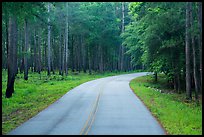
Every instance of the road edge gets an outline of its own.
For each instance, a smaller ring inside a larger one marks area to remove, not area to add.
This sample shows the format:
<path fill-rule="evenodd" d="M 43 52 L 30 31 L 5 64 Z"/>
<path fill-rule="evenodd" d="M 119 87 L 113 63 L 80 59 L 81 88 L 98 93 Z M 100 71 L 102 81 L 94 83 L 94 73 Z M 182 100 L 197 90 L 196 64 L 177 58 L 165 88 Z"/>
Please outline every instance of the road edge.
<path fill-rule="evenodd" d="M 155 119 L 159 124 L 162 129 L 164 130 L 165 134 L 166 135 L 170 135 L 161 123 L 159 119 L 153 114 L 152 113 L 150 109 L 148 107 L 143 101 L 134 91 L 131 87 L 130 84 L 131 81 L 135 79 L 135 78 L 131 80 L 130 79 L 129 86 L 131 90 L 134 94 L 137 98 L 138 96 L 138 98 L 148 110 Z"/>

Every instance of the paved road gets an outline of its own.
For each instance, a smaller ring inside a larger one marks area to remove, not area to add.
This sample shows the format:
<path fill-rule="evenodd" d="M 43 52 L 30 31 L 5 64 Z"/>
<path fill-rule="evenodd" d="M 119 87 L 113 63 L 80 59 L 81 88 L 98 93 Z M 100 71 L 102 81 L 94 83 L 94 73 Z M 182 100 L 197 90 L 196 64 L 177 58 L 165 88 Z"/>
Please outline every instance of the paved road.
<path fill-rule="evenodd" d="M 129 86 L 130 80 L 136 77 L 146 75 L 145 71 L 144 73 L 140 73 L 128 74 L 103 78 L 85 83 L 73 89 L 64 95 L 64 96 L 44 110 L 20 126 L 9 133 L 14 135 L 21 134 L 30 134 L 53 135 L 58 134 L 62 135 L 67 134 L 86 134 L 90 135 L 105 134 L 114 135 L 118 134 L 122 135 L 123 134 L 165 134 L 164 130 L 163 130 L 155 119 L 139 99 L 134 94 L 131 90 Z"/>

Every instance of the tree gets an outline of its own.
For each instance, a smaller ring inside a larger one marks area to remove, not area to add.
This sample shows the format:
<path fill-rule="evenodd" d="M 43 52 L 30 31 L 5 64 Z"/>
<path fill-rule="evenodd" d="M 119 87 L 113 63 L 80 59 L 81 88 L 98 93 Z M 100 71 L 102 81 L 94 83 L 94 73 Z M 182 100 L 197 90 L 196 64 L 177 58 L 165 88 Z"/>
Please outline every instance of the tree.
<path fill-rule="evenodd" d="M 201 87 L 200 91 L 202 92 L 202 4 L 200 1 L 198 4 L 198 28 L 199 32 L 198 37 L 198 42 L 199 48 L 200 50 L 199 49 L 200 55 L 200 89 Z"/>
<path fill-rule="evenodd" d="M 40 75 L 41 71 L 41 39 L 39 35 L 39 33 L 37 30 L 37 36 L 38 42 L 37 40 L 38 50 L 38 54 L 37 65 L 38 63 L 37 67 L 38 65 L 37 70 L 37 71 Z"/>
<path fill-rule="evenodd" d="M 12 17 L 9 17 L 8 39 L 8 43 L 7 54 L 8 52 L 7 56 L 8 60 L 7 66 L 8 64 L 8 77 L 6 93 L 6 97 L 9 98 L 13 95 L 11 94 L 14 93 L 14 85 L 16 69 L 15 62 L 17 57 L 15 52 L 17 45 L 17 28 L 16 19 L 13 15 Z"/>
<path fill-rule="evenodd" d="M 195 87 L 195 98 L 198 103 L 198 88 L 199 84 L 197 70 L 197 63 L 196 59 L 197 61 L 196 53 L 195 36 L 195 32 L 193 31 L 195 27 L 194 27 L 193 12 L 192 6 L 192 2 L 190 2 L 190 20 L 191 36 L 192 51 L 193 57 L 193 75 Z"/>
<path fill-rule="evenodd" d="M 48 68 L 48 74 L 47 72 L 48 76 L 50 75 L 51 67 L 51 52 L 50 41 L 50 37 L 51 33 L 50 35 L 51 32 L 50 19 L 49 15 L 48 18 L 48 52 L 47 56 L 48 60 L 48 65 L 47 70 Z M 48 15 L 50 12 L 50 3 L 48 3 Z"/>
<path fill-rule="evenodd" d="M 188 66 L 190 67 L 190 62 L 195 62 L 194 66 L 198 65 L 198 61 L 190 61 L 191 54 L 190 50 L 192 41 L 194 44 L 195 56 L 196 58 L 196 50 L 200 50 L 196 45 L 195 41 L 197 34 L 195 23 L 196 22 L 195 18 L 191 18 L 192 25 L 188 24 L 188 30 L 185 26 L 185 21 L 187 21 L 185 17 L 185 13 L 183 12 L 186 8 L 184 3 L 165 2 L 161 3 L 137 2 L 129 4 L 129 8 L 131 17 L 131 21 L 126 27 L 125 32 L 121 35 L 123 39 L 123 45 L 125 45 L 127 49 L 127 53 L 131 55 L 132 62 L 134 66 L 142 67 L 144 66 L 153 72 L 164 72 L 165 75 L 167 75 L 169 85 L 170 85 L 176 90 L 174 91 L 180 92 L 180 89 L 186 86 L 183 81 L 188 82 L 192 80 L 191 76 L 191 72 L 188 68 L 187 71 L 185 66 L 186 60 L 184 60 L 185 56 L 186 56 Z M 185 50 L 185 42 L 187 46 L 188 55 L 187 56 Z M 189 83 L 193 84 L 190 89 L 190 95 L 191 93 L 191 88 L 194 88 L 195 83 Z M 185 33 L 188 33 L 188 39 L 185 40 Z M 187 73 L 189 74 L 190 78 L 184 78 Z M 198 75 L 198 69 L 195 69 L 195 73 Z M 196 8 L 194 3 L 192 7 Z M 155 74 L 155 81 L 157 78 Z M 190 18 L 189 16 L 189 22 L 190 24 Z M 190 37 L 191 34 L 194 37 Z M 190 12 L 188 15 L 190 16 Z"/>
<path fill-rule="evenodd" d="M 72 66 L 72 70 L 78 72 L 79 74 L 82 69 L 85 73 L 88 68 L 90 74 L 94 71 L 99 71 L 103 73 L 105 71 L 111 71 L 121 69 L 119 66 L 123 66 L 122 70 L 130 70 L 130 64 L 128 58 L 129 55 L 125 55 L 126 50 L 124 49 L 122 54 L 119 54 L 122 41 L 120 37 L 121 31 L 124 31 L 125 26 L 128 22 L 127 9 L 129 3 L 118 3 L 116 4 L 112 2 L 104 3 L 91 2 L 85 3 L 77 3 L 73 2 L 67 3 L 59 3 L 51 2 L 47 3 L 37 2 L 38 3 L 30 2 L 17 3 L 5 3 L 3 10 L 9 13 L 16 13 L 17 21 L 19 23 L 18 27 L 19 33 L 17 34 L 19 37 L 18 46 L 16 50 L 18 54 L 17 60 L 15 66 L 16 74 L 19 67 L 21 73 L 24 72 L 24 79 L 28 81 L 28 74 L 30 70 L 36 72 L 41 73 L 41 71 L 47 71 L 48 75 L 53 71 L 59 70 L 59 75 L 68 74 L 68 69 Z M 3 43 L 4 48 L 6 48 L 6 16 L 4 11 L 3 18 L 3 28 L 4 32 L 2 33 Z M 123 56 L 123 61 L 121 65 L 121 60 L 119 60 L 119 56 Z M 3 58 L 6 59 L 6 53 L 5 51 Z M 3 61 L 4 65 L 7 61 Z M 18 66 L 16 65 L 18 61 Z"/>
<path fill-rule="evenodd" d="M 189 34 L 190 26 L 190 15 L 189 17 L 190 13 L 189 15 L 190 11 L 190 4 L 188 1 L 186 4 L 186 36 L 185 40 L 186 44 L 185 50 L 186 60 L 186 97 L 187 95 L 186 99 L 188 100 L 192 100 L 191 85 L 190 67 L 190 41 L 189 43 L 190 37 L 190 32 Z"/>
<path fill-rule="evenodd" d="M 25 21 L 24 25 L 25 24 L 24 28 L 25 30 L 24 34 L 25 40 L 24 55 L 24 79 L 27 80 L 28 80 L 28 60 L 27 62 L 28 54 L 28 30 L 27 19 L 25 19 L 24 23 Z"/>
<path fill-rule="evenodd" d="M 124 33 L 125 28 L 124 30 L 125 26 L 124 27 L 125 23 L 124 25 L 125 19 L 124 21 L 125 17 L 125 13 L 124 9 L 125 11 L 124 2 L 122 2 L 122 30 L 121 28 L 122 31 L 120 32 Z M 121 67 L 120 70 L 122 71 L 124 68 L 124 50 L 125 50 L 123 45 L 121 45 L 121 60 L 120 64 L 121 62 L 120 67 Z"/>
<path fill-rule="evenodd" d="M 68 1 L 66 4 L 67 13 L 66 20 L 65 36 L 65 74 L 67 77 L 68 73 L 68 28 L 69 26 L 68 21 L 69 23 L 68 18 L 68 12 L 69 14 L 68 8 L 69 10 L 68 5 Z"/>

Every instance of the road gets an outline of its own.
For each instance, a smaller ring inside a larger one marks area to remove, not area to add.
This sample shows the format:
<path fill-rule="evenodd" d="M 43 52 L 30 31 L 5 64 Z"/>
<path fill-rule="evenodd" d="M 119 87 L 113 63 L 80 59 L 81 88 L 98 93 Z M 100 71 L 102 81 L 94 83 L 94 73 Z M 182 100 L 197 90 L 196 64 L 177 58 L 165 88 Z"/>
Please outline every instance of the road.
<path fill-rule="evenodd" d="M 9 133 L 11 135 L 26 135 L 24 134 L 33 135 L 68 135 L 97 135 L 101 134 L 106 135 L 127 135 L 131 134 L 135 135 L 144 134 L 146 135 L 151 134 L 157 135 L 166 133 L 161 127 L 156 120 L 149 111 L 139 99 L 131 90 L 129 86 L 130 80 L 136 77 L 145 75 L 148 73 L 145 72 L 141 73 L 128 74 L 103 78 L 87 82 L 71 90 L 58 100 L 29 120 Z"/>

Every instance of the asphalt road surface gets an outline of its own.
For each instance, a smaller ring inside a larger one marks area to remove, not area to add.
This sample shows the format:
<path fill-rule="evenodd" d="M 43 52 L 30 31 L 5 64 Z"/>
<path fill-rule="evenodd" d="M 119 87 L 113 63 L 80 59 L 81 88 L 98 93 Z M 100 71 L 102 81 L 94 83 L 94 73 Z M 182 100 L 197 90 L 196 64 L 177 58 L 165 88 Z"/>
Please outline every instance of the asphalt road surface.
<path fill-rule="evenodd" d="M 144 72 L 142 73 L 138 73 L 115 76 L 103 78 L 84 83 L 75 88 L 71 90 L 62 97 L 57 101 L 20 126 L 10 132 L 9 134 L 16 135 L 21 135 L 25 134 L 30 135 L 72 135 L 70 134 L 77 135 L 99 135 L 127 135 L 131 134 L 136 135 L 143 134 L 147 135 L 152 134 L 157 135 L 161 134 L 165 134 L 165 132 L 156 120 L 149 111 L 144 105 L 132 91 L 129 86 L 130 80 L 136 77 L 145 75 L 148 73 Z"/>

